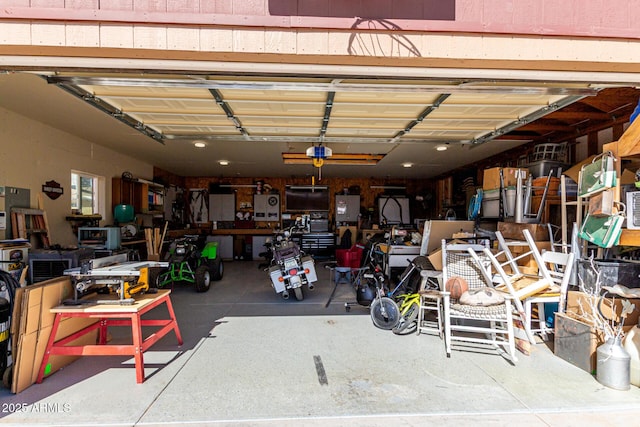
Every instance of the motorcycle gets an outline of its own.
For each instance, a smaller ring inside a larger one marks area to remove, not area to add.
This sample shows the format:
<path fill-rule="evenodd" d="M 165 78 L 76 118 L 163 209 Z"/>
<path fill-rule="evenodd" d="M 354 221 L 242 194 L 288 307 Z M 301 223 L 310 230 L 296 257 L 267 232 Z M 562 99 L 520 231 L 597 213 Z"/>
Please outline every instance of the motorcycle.
<path fill-rule="evenodd" d="M 300 227 L 298 221 L 295 225 L 281 234 L 277 235 L 275 241 L 266 245 L 269 250 L 268 256 L 271 260 L 268 269 L 272 286 L 276 292 L 281 295 L 283 299 L 288 299 L 292 291 L 298 301 L 304 300 L 303 287 L 306 286 L 310 290 L 314 290 L 314 283 L 317 279 L 314 261 L 312 257 L 304 254 L 296 242 L 291 239 L 291 232 Z"/>

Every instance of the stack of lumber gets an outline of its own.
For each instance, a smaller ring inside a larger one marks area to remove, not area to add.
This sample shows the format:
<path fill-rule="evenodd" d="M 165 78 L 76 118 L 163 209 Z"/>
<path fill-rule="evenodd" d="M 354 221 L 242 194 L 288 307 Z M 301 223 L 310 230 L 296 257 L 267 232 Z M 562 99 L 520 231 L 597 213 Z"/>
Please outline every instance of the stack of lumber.
<path fill-rule="evenodd" d="M 168 225 L 168 221 L 164 223 L 164 228 L 161 235 L 160 228 L 155 227 L 145 229 L 145 236 L 147 255 L 147 260 L 159 260 L 161 254 L 162 248 Z"/>

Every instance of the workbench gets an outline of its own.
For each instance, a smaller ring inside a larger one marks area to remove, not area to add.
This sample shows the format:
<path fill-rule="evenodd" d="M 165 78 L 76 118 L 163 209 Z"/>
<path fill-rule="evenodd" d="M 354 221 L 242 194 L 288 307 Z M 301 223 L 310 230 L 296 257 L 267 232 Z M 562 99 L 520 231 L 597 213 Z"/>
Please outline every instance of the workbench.
<path fill-rule="evenodd" d="M 160 290 L 154 294 L 144 294 L 137 297 L 132 305 L 104 304 L 93 303 L 89 300 L 82 300 L 83 304 L 70 306 L 64 305 L 54 307 L 49 311 L 55 314 L 54 322 L 37 378 L 37 383 L 41 383 L 46 372 L 49 357 L 53 355 L 93 356 L 102 355 L 134 356 L 135 362 L 137 383 L 143 383 L 145 378 L 143 353 L 168 333 L 174 331 L 179 345 L 183 343 L 170 298 L 170 290 Z M 73 317 L 98 319 L 97 322 L 65 338 L 55 341 L 55 337 L 60 324 L 63 319 Z M 107 331 L 109 326 L 120 326 L 131 327 L 132 333 L 132 344 L 107 344 Z M 67 344 L 97 329 L 99 330 L 98 343 L 94 345 L 68 346 Z M 141 319 L 142 315 L 165 303 L 170 319 Z M 160 328 L 155 332 L 144 338 L 142 332 L 142 327 L 150 327 Z"/>

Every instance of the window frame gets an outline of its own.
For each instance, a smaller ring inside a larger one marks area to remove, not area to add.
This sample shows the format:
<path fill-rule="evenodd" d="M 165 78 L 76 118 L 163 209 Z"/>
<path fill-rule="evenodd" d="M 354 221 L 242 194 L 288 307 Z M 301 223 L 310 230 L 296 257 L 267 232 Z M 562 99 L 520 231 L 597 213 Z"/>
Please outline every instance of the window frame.
<path fill-rule="evenodd" d="M 106 201 L 105 180 L 104 176 L 97 175 L 92 173 L 71 169 L 70 181 L 71 183 L 70 207 L 72 212 L 77 213 L 79 208 L 80 214 L 89 215 L 82 212 L 81 204 L 79 200 L 77 200 L 80 206 L 74 206 L 74 196 L 76 192 L 79 192 L 78 197 L 82 197 L 81 182 L 82 179 L 90 179 L 92 182 L 92 214 L 98 214 L 104 217 L 106 210 L 105 211 Z M 76 188 L 74 191 L 74 185 Z"/>

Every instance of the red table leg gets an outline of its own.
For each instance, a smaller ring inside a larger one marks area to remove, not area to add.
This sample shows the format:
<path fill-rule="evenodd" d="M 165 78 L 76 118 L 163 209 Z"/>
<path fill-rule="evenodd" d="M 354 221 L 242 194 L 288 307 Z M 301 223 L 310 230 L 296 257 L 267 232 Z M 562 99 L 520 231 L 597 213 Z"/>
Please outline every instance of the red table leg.
<path fill-rule="evenodd" d="M 76 356 L 89 355 L 114 355 L 133 356 L 135 360 L 137 384 L 145 381 L 143 353 L 168 333 L 174 331 L 179 345 L 184 343 L 177 323 L 175 314 L 168 294 L 160 296 L 147 304 L 137 311 L 123 312 L 115 307 L 104 306 L 97 310 L 93 307 L 79 307 L 74 310 L 67 307 L 56 313 L 54 322 L 37 378 L 37 382 L 41 384 L 51 355 L 72 355 Z M 55 340 L 61 320 L 69 317 L 98 319 L 97 322 L 78 331 L 63 339 Z M 107 344 L 108 326 L 132 327 L 132 345 Z M 163 303 L 167 305 L 170 319 L 156 320 L 150 320 L 142 319 L 142 315 Z M 97 344 L 83 345 L 69 345 L 72 341 L 98 328 L 99 335 Z M 142 336 L 142 326 L 160 328 L 146 338 Z"/>
<path fill-rule="evenodd" d="M 138 384 L 144 382 L 145 376 L 144 371 L 143 348 L 143 342 L 140 318 L 140 314 L 136 314 L 131 317 L 132 335 L 133 339 L 134 355 L 136 370 L 136 378 Z"/>

